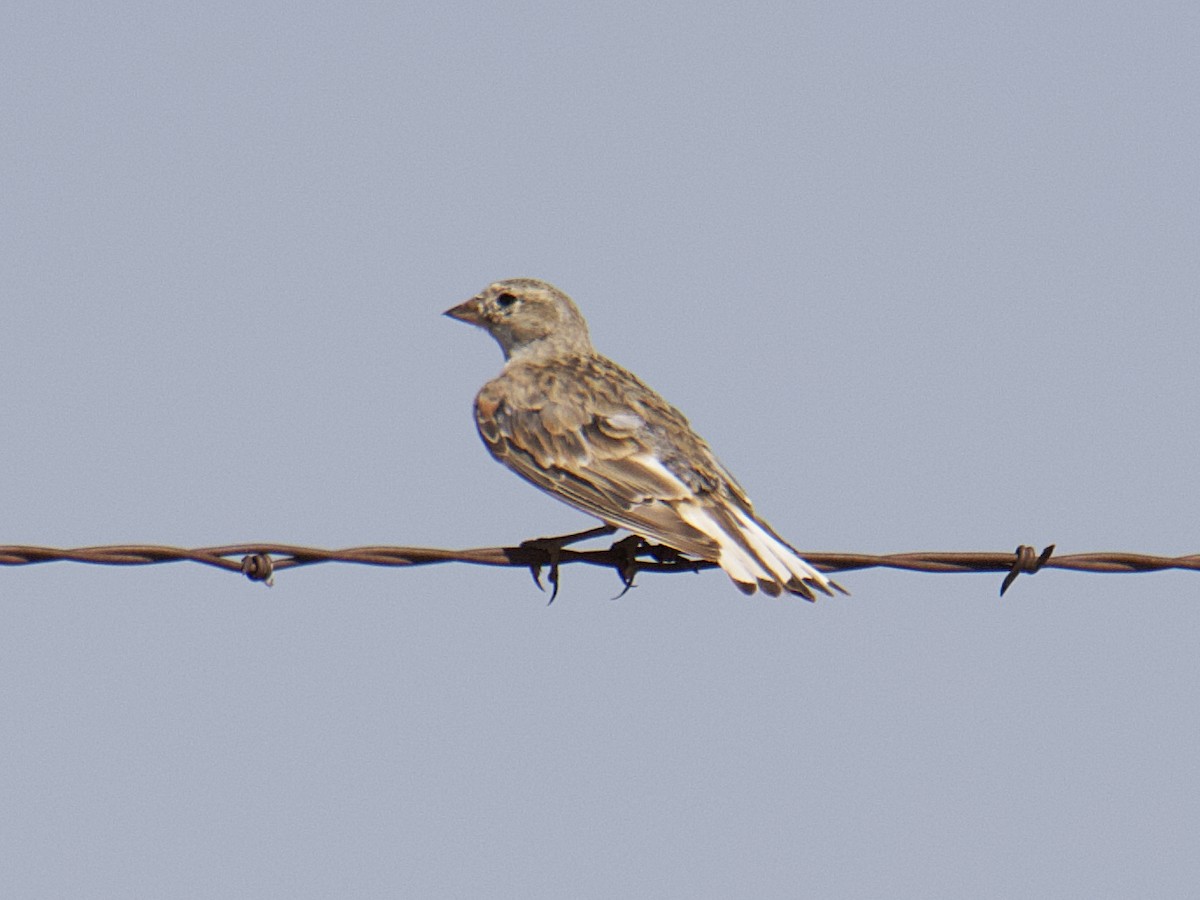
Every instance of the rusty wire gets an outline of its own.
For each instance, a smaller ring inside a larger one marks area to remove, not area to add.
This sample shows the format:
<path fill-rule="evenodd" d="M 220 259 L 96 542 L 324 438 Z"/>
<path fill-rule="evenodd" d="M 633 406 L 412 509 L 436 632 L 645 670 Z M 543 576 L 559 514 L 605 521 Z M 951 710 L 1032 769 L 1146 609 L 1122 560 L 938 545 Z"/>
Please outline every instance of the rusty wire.
<path fill-rule="evenodd" d="M 715 568 L 714 562 L 693 560 L 663 548 L 641 543 L 631 551 L 628 538 L 603 549 L 583 550 L 545 546 L 556 539 L 542 539 L 519 546 L 456 550 L 393 546 L 370 546 L 335 550 L 266 543 L 245 544 L 193 549 L 151 545 L 117 545 L 64 549 L 20 545 L 0 546 L 0 565 L 14 566 L 63 561 L 115 566 L 146 565 L 188 561 L 244 574 L 251 580 L 271 583 L 276 572 L 295 567 L 331 562 L 381 566 L 415 566 L 453 562 L 530 569 L 539 585 L 542 566 L 550 568 L 550 581 L 557 587 L 557 567 L 564 564 L 579 563 L 614 568 L 626 583 L 639 571 L 672 572 Z M 883 554 L 801 552 L 805 559 L 826 573 L 879 567 L 931 573 L 1006 572 L 1000 593 L 1004 593 L 1018 575 L 1049 568 L 1102 573 L 1200 569 L 1200 554 L 1170 557 L 1121 552 L 1088 553 L 1053 556 L 1054 544 L 1040 552 L 1023 544 L 1013 552 L 918 552 Z"/>

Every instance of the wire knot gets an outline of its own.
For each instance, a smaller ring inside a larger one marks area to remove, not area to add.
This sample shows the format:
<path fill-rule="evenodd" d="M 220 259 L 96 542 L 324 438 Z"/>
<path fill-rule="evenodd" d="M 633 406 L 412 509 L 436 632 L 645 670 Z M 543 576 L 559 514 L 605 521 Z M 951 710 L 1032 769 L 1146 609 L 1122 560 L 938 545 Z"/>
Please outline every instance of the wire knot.
<path fill-rule="evenodd" d="M 273 586 L 273 576 L 274 570 L 273 561 L 270 555 L 266 553 L 257 553 L 244 556 L 241 562 L 241 571 L 250 581 L 261 581 L 269 586 Z"/>
<path fill-rule="evenodd" d="M 1047 562 L 1055 549 L 1055 545 L 1049 545 L 1039 554 L 1033 546 L 1021 545 L 1016 548 L 1012 567 L 1003 582 L 1000 591 L 1002 597 L 1019 574 L 1026 573 L 1033 574 L 1040 570 Z"/>

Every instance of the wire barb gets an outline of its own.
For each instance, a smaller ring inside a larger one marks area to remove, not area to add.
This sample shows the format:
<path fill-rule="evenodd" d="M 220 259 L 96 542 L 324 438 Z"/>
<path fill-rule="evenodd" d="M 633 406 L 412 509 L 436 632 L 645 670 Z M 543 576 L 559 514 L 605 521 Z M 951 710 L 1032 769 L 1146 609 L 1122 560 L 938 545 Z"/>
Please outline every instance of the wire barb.
<path fill-rule="evenodd" d="M 1003 596 L 1019 574 L 1026 573 L 1033 574 L 1040 570 L 1049 560 L 1055 548 L 1054 543 L 1046 547 L 1039 556 L 1034 547 L 1026 545 L 1019 545 L 1016 549 L 1012 568 L 1006 576 L 1000 589 L 1000 596 Z"/>
<path fill-rule="evenodd" d="M 273 586 L 274 580 L 274 567 L 272 557 L 267 553 L 252 553 L 244 556 L 241 562 L 241 571 L 249 580 L 263 582 L 269 587 Z"/>

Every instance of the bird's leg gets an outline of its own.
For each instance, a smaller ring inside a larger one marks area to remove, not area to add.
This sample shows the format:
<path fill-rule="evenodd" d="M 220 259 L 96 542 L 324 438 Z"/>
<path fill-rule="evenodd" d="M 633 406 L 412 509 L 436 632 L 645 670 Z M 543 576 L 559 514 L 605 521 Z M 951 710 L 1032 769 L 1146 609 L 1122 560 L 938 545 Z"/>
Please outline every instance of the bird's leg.
<path fill-rule="evenodd" d="M 559 586 L 559 566 L 562 549 L 568 545 L 593 538 L 612 534 L 617 530 L 615 526 L 604 525 L 591 529 L 561 536 L 537 538 L 524 541 L 519 545 L 522 549 L 543 550 L 547 555 L 550 569 L 548 578 L 552 586 L 550 604 L 556 598 Z M 541 590 L 546 590 L 541 582 L 542 563 L 531 563 L 530 571 L 537 587 Z"/>
<path fill-rule="evenodd" d="M 617 530 L 616 526 L 608 525 L 603 525 L 587 530 L 560 536 L 536 538 L 522 542 L 521 547 L 532 547 L 545 548 L 550 545 L 555 545 L 560 548 L 596 537 L 605 536 L 615 533 Z"/>

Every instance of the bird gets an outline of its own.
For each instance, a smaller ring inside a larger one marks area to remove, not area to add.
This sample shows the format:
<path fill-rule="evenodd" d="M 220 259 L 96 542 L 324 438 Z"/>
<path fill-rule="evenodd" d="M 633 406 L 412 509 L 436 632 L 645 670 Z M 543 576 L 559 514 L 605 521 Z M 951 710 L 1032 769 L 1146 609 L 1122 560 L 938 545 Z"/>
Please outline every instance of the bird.
<path fill-rule="evenodd" d="M 568 294 L 551 284 L 531 277 L 495 281 L 476 295 L 446 311 L 443 315 L 483 328 L 497 341 L 506 359 L 500 375 L 485 384 L 474 399 L 476 430 L 492 456 L 518 475 L 559 500 L 643 539 L 720 566 L 742 593 L 791 594 L 815 601 L 815 592 L 846 591 L 807 562 L 756 513 L 745 491 L 680 412 L 639 378 L 594 349 L 584 317 Z"/>

